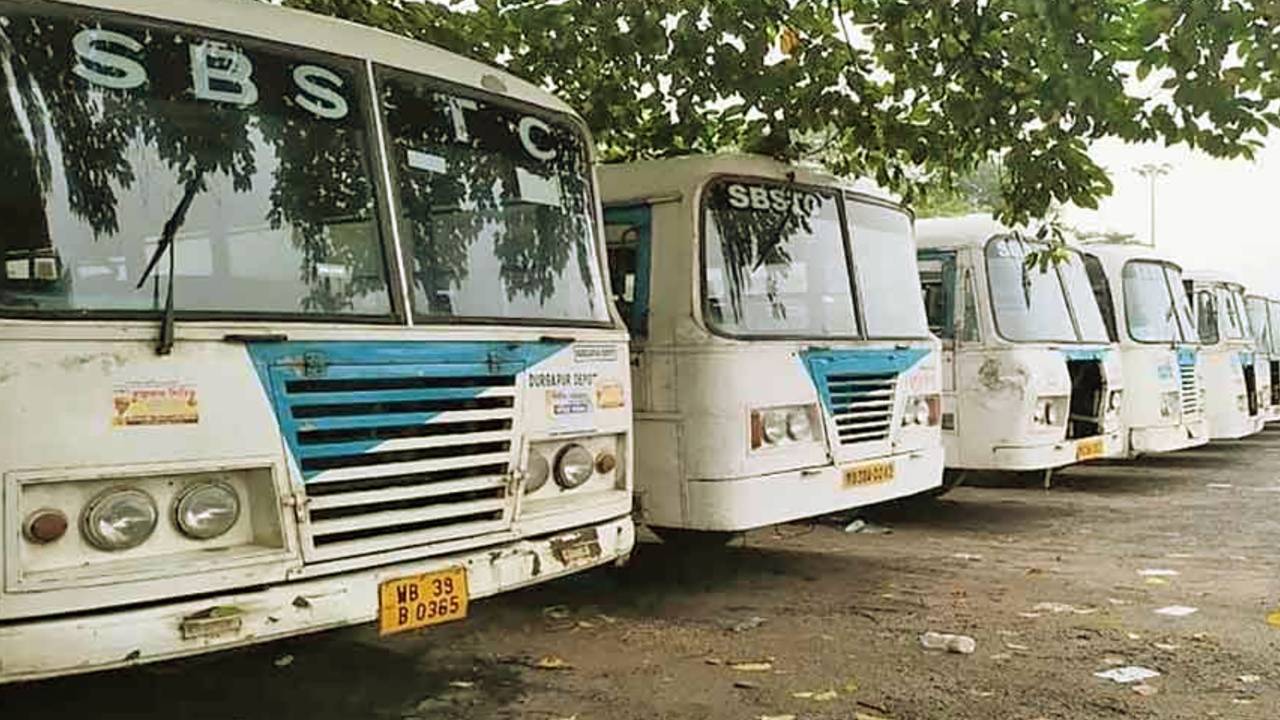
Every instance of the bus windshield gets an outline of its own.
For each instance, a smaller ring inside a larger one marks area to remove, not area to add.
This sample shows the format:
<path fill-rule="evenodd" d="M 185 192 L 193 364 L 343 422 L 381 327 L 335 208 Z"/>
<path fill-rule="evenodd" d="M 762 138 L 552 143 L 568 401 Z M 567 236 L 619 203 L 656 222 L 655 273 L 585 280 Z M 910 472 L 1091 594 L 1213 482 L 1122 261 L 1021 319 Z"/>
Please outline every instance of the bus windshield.
<path fill-rule="evenodd" d="M 1246 309 L 1252 335 L 1255 340 L 1260 351 L 1268 352 L 1270 344 L 1270 332 L 1268 318 L 1268 301 L 1261 297 L 1253 296 L 1246 298 Z"/>
<path fill-rule="evenodd" d="M 911 220 L 907 213 L 891 206 L 849 198 L 846 202 L 846 213 L 858 285 L 866 323 L 866 334 L 873 338 L 911 338 L 927 336 L 929 329 L 922 296 L 915 292 L 905 292 L 903 288 L 916 288 L 919 284 L 916 254 L 912 236 Z"/>
<path fill-rule="evenodd" d="M 1130 335 L 1138 342 L 1197 342 L 1199 339 L 1178 271 L 1162 263 L 1151 261 L 1131 261 L 1125 264 L 1122 273 L 1125 308 Z"/>
<path fill-rule="evenodd" d="M 561 119 L 530 114 L 486 99 L 449 94 L 436 82 L 398 71 L 382 70 L 379 79 L 401 204 L 401 223 L 411 261 L 412 298 L 415 312 L 430 319 L 444 317 L 500 318 L 545 322 L 606 322 L 609 318 L 604 299 L 591 198 L 589 159 L 583 135 Z"/>
<path fill-rule="evenodd" d="M 853 296 L 836 196 L 779 182 L 759 181 L 716 181 L 707 188 L 704 209 L 704 308 L 708 323 L 729 334 L 809 337 L 848 337 L 857 335 Z"/>
<path fill-rule="evenodd" d="M 1078 253 L 1072 252 L 1068 260 L 1057 267 L 1043 272 L 1037 267 L 1027 267 L 1026 259 L 1031 249 L 1029 244 L 1016 236 L 994 237 L 986 246 L 986 256 L 992 303 L 997 327 L 1003 338 L 1016 342 L 1109 343 L 1108 332 L 1083 263 Z"/>
<path fill-rule="evenodd" d="M 1219 286 L 1218 293 L 1223 310 L 1222 317 L 1227 339 L 1248 339 L 1250 335 L 1247 315 L 1244 310 L 1243 293 L 1239 289 L 1226 286 Z"/>
<path fill-rule="evenodd" d="M 466 96 L 424 77 L 378 68 L 376 93 L 370 91 L 368 70 L 357 60 L 153 21 L 144 24 L 86 9 L 36 13 L 27 5 L 0 0 L 0 213 L 8 227 L 0 236 L 0 313 L 151 314 L 163 308 L 172 283 L 174 310 L 191 315 L 392 320 L 396 293 L 390 227 L 400 228 L 413 310 L 427 322 L 458 318 L 543 323 L 608 323 L 590 192 L 589 160 L 583 135 L 564 121 L 519 109 L 478 93 Z M 377 126 L 369 106 L 374 97 L 381 109 L 395 182 L 396 223 L 380 185 Z"/>
<path fill-rule="evenodd" d="M 390 316 L 391 303 L 372 173 L 370 136 L 360 91 L 361 66 L 344 59 L 294 47 L 282 51 L 262 42 L 211 40 L 199 30 L 123 21 L 85 9 L 37 15 L 22 4 L 0 2 L 0 214 L 7 228 L 0 235 L 0 309 L 27 313 L 146 312 L 160 309 L 171 278 L 177 311 L 283 315 Z M 168 253 L 147 277 L 148 262 Z"/>
<path fill-rule="evenodd" d="M 1276 357 L 1280 357 L 1280 301 L 1267 301 L 1268 311 L 1269 327 L 1273 330 L 1269 333 L 1270 347 L 1270 354 Z"/>

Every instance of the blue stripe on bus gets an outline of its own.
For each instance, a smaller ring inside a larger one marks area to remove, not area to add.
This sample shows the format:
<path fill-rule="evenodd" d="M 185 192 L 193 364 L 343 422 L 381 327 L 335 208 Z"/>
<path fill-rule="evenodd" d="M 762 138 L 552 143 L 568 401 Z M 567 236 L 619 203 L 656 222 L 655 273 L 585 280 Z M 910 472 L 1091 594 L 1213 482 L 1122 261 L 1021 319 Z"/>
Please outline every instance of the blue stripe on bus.
<path fill-rule="evenodd" d="M 898 375 L 912 368 L 931 352 L 926 348 L 889 349 L 817 349 L 802 351 L 801 358 L 813 381 L 823 404 L 828 413 L 833 413 L 833 402 L 828 380 L 829 375 L 875 376 L 880 375 Z"/>
<path fill-rule="evenodd" d="M 1105 360 L 1109 351 L 1105 348 L 1093 348 L 1089 349 L 1067 349 L 1061 350 L 1068 361 L 1094 361 L 1101 362 Z"/>
<path fill-rule="evenodd" d="M 569 346 L 568 341 L 524 342 L 373 341 L 249 343 L 248 354 L 268 396 L 295 463 L 313 455 L 299 443 L 298 433 L 321 430 L 355 430 L 387 426 L 426 425 L 448 410 L 399 412 L 295 419 L 293 409 L 327 404 L 479 399 L 494 388 L 488 386 L 374 390 L 294 394 L 287 393 L 286 383 L 299 380 L 344 380 L 406 378 L 514 378 Z M 375 452 L 385 441 L 378 439 L 324 444 L 329 448 L 339 444 L 351 455 Z M 305 480 L 324 471 L 306 471 L 301 473 Z"/>

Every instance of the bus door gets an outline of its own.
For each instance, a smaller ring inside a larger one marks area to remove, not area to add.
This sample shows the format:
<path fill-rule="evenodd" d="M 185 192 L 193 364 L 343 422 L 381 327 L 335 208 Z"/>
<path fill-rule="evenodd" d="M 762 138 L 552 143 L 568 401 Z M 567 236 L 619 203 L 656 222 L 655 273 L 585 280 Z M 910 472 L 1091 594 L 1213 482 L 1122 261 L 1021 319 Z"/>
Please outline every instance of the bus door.
<path fill-rule="evenodd" d="M 958 291 L 957 274 L 957 260 L 955 251 L 921 251 L 918 255 L 918 266 L 930 332 L 939 338 L 942 344 L 941 360 L 942 374 L 942 412 L 941 427 L 944 432 L 955 432 L 957 423 L 956 378 L 958 329 L 964 319 L 957 306 Z"/>
<path fill-rule="evenodd" d="M 611 207 L 606 208 L 604 214 L 606 239 L 612 298 L 630 333 L 630 340 L 634 407 L 639 411 L 650 409 L 650 365 L 645 349 L 649 331 L 650 297 L 652 257 L 652 206 L 646 204 Z"/>

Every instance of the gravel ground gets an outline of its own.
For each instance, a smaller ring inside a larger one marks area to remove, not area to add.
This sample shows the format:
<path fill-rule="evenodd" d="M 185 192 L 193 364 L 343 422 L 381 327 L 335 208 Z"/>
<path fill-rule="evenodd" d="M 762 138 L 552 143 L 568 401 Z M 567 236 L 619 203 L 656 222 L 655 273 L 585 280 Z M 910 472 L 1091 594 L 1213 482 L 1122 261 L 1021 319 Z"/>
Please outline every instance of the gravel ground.
<path fill-rule="evenodd" d="M 156 666 L 0 688 L 0 718 L 303 718 L 314 720 L 368 718 L 593 720 L 597 718 L 842 719 L 1277 718 L 1280 714 L 1280 631 L 1265 620 L 1280 604 L 1280 519 L 1280 431 L 1253 438 L 1128 464 L 1095 465 L 1061 472 L 1047 493 L 1038 483 L 985 477 L 982 487 L 963 487 L 943 499 L 882 507 L 861 516 L 888 534 L 843 532 L 848 516 L 757 531 L 724 549 L 696 554 L 645 541 L 627 568 L 600 571 L 475 604 L 467 622 L 383 640 L 368 626 Z M 972 655 L 925 651 L 918 638 L 926 631 L 966 634 L 977 641 Z M 1133 665 L 1161 674 L 1130 686 L 1095 677 L 1097 672 Z M 1197 608 L 1195 614 L 1170 618 L 1155 611 L 1172 605 Z"/>

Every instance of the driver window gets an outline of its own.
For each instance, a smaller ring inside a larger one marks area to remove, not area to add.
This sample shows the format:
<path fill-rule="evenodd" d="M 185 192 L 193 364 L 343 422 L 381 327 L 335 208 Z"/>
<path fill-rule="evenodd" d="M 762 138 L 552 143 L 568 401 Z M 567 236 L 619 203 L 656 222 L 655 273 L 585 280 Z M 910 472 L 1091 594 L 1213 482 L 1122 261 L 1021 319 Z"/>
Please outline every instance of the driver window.
<path fill-rule="evenodd" d="M 648 331 L 649 269 L 651 208 L 647 206 L 631 206 L 605 209 L 605 232 L 612 299 L 634 339 L 646 339 Z"/>

